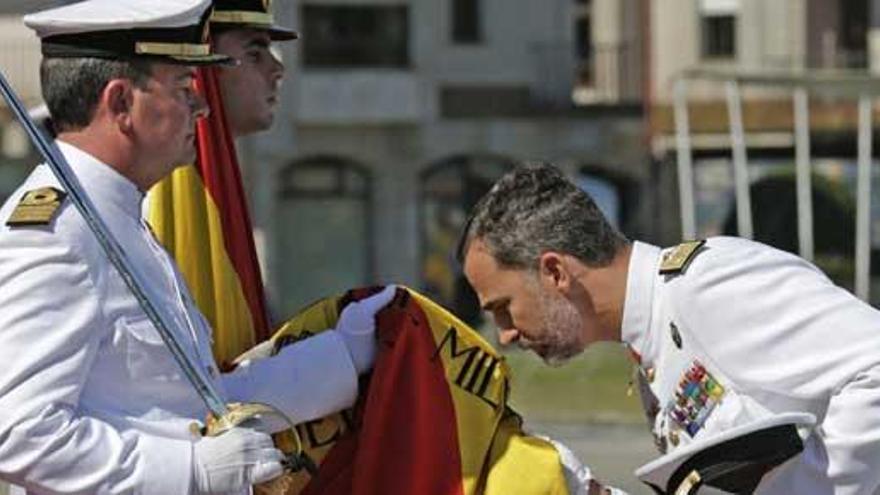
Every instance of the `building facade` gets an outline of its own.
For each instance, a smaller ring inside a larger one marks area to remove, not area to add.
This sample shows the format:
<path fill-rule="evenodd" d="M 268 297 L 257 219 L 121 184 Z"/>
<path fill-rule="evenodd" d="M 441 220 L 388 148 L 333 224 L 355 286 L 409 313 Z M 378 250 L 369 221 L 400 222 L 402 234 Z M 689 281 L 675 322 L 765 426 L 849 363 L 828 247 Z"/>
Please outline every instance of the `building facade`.
<path fill-rule="evenodd" d="M 855 245 L 858 110 L 859 86 L 869 89 L 867 96 L 873 98 L 875 84 L 869 77 L 878 70 L 877 39 L 880 2 L 873 0 L 834 1 L 812 0 L 765 2 L 758 0 L 675 0 L 651 5 L 650 96 L 651 146 L 658 179 L 669 194 L 660 194 L 659 211 L 676 211 L 678 207 L 673 91 L 680 75 L 687 71 L 747 75 L 737 85 L 741 108 L 755 238 L 798 253 L 798 231 L 794 179 L 796 155 L 795 92 L 805 89 L 810 163 L 813 176 L 812 196 L 816 262 L 840 284 L 852 288 Z M 698 236 L 738 233 L 733 197 L 733 163 L 728 102 L 731 78 L 697 78 L 686 81 L 686 94 L 693 162 Z M 876 260 L 880 239 L 880 194 L 871 195 L 872 224 L 871 243 Z M 656 227 L 660 238 L 672 239 L 681 229 L 677 214 L 657 217 Z M 820 87 L 798 82 L 797 78 L 833 81 Z M 876 171 L 871 182 L 874 191 L 880 184 Z M 873 123 L 880 116 L 873 105 Z M 875 280 L 878 273 L 876 261 L 872 270 Z M 876 289 L 871 301 L 878 302 Z"/>
<path fill-rule="evenodd" d="M 525 161 L 544 160 L 558 164 L 597 198 L 601 206 L 625 233 L 665 245 L 680 239 L 672 100 L 673 81 L 686 69 L 769 70 L 847 69 L 867 72 L 871 66 L 871 22 L 880 12 L 879 0 L 792 0 L 784 2 L 741 0 L 277 0 L 274 7 L 280 24 L 298 27 L 303 38 L 278 46 L 287 69 L 274 128 L 238 144 L 272 311 L 279 319 L 317 298 L 352 286 L 397 282 L 425 291 L 467 318 L 478 312 L 453 257 L 457 235 L 471 206 L 505 170 Z M 723 232 L 730 215 L 730 151 L 724 85 L 703 83 L 689 85 L 688 92 L 701 235 Z M 749 158 L 756 180 L 786 169 L 793 160 L 793 133 L 790 91 L 744 86 L 742 94 Z M 813 150 L 818 169 L 830 178 L 851 176 L 855 122 L 852 99 L 811 99 Z M 0 1 L 0 65 L 29 103 L 38 104 L 37 42 L 20 24 L 21 13 L 62 1 Z M 7 195 L 37 159 L 14 124 L 0 128 L 0 195 Z M 9 123 L 8 112 L 0 111 L 0 120 Z"/>
<path fill-rule="evenodd" d="M 407 0 L 341 1 L 309 0 L 294 4 L 276 3 L 276 12 L 281 22 L 301 28 L 302 40 L 281 46 L 288 73 L 284 81 L 281 113 L 274 129 L 243 144 L 242 151 L 269 286 L 276 311 L 285 314 L 321 295 L 361 284 L 396 282 L 422 289 L 466 317 L 477 314 L 454 257 L 457 235 L 471 206 L 506 169 L 529 160 L 549 160 L 562 166 L 603 198 L 612 215 L 625 229 L 638 229 L 638 188 L 645 180 L 647 151 L 641 96 L 641 39 L 626 18 L 640 10 L 639 1 L 505 0 Z"/>

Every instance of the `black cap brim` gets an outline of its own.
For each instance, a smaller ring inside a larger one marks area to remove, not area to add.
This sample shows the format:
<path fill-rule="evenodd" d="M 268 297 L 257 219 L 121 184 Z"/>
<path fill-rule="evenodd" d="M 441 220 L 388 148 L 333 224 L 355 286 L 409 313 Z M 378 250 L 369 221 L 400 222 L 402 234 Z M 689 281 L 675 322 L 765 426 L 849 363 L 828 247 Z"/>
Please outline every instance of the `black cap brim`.
<path fill-rule="evenodd" d="M 157 57 L 157 61 L 164 61 L 168 63 L 182 65 L 202 66 L 217 65 L 230 66 L 237 65 L 238 61 L 232 57 L 220 54 L 212 54 L 208 55 L 191 57 L 179 56 Z"/>
<path fill-rule="evenodd" d="M 275 41 L 285 41 L 294 40 L 299 38 L 299 33 L 296 31 L 278 26 L 273 25 L 268 31 L 271 39 Z"/>

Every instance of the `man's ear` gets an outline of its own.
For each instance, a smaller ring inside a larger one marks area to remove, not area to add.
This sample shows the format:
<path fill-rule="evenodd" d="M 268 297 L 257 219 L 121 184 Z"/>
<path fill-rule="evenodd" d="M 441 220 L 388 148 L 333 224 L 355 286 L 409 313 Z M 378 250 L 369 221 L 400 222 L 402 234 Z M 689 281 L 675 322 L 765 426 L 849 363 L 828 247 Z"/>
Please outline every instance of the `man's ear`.
<path fill-rule="evenodd" d="M 103 107 L 111 119 L 123 133 L 130 133 L 132 126 L 132 117 L 133 97 L 134 87 L 132 81 L 125 79 L 114 79 L 107 84 L 101 94 L 101 102 Z"/>
<path fill-rule="evenodd" d="M 549 251 L 540 255 L 538 269 L 540 278 L 542 282 L 563 292 L 567 291 L 571 287 L 572 275 L 568 269 L 564 255 L 557 252 Z"/>

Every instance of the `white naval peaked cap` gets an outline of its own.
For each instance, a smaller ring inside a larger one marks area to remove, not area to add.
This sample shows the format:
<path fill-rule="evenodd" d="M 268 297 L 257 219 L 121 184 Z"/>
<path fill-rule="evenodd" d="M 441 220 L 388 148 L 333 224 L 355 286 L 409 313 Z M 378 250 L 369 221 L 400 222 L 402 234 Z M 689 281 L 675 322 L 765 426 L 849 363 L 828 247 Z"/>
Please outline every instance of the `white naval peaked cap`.
<path fill-rule="evenodd" d="M 812 432 L 816 419 L 813 414 L 796 412 L 778 414 L 756 420 L 695 441 L 646 464 L 635 471 L 635 476 L 659 494 L 682 495 L 698 495 L 702 493 L 752 493 L 766 473 L 803 451 L 803 442 Z"/>
<path fill-rule="evenodd" d="M 40 37 L 43 55 L 47 57 L 90 57 L 116 59 L 151 58 L 166 62 L 196 65 L 229 62 L 230 57 L 211 53 L 208 37 L 208 21 L 212 8 L 211 0 L 85 0 L 76 3 L 29 14 L 24 17 L 24 23 Z"/>

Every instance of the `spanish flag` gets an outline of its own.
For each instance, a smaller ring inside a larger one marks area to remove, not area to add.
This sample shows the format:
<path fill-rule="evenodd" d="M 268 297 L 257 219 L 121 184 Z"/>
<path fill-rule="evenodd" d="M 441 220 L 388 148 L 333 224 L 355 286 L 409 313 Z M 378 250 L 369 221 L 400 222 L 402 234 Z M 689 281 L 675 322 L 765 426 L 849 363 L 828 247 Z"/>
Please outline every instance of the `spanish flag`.
<path fill-rule="evenodd" d="M 513 493 L 531 495 L 568 495 L 559 455 L 551 443 L 523 434 L 519 417 L 507 406 L 509 371 L 502 357 L 473 330 L 438 305 L 412 291 L 400 289 L 394 302 L 378 315 L 380 349 L 371 378 L 365 378 L 357 407 L 296 426 L 309 456 L 321 465 L 314 479 L 303 471 L 290 476 L 282 484 L 287 495 L 340 494 L 508 495 Z M 177 261 L 198 305 L 214 328 L 214 353 L 221 364 L 231 364 L 236 356 L 270 336 L 260 275 L 234 145 L 226 126 L 215 69 L 200 69 L 196 82 L 211 107 L 211 115 L 198 124 L 197 163 L 180 168 L 150 191 L 148 218 L 157 236 Z M 275 349 L 333 327 L 344 304 L 368 295 L 362 290 L 318 302 L 287 322 L 273 337 Z M 291 434 L 278 436 L 279 446 L 292 450 L 295 443 Z"/>
<path fill-rule="evenodd" d="M 270 336 L 263 286 L 233 140 L 228 130 L 215 68 L 200 68 L 196 78 L 196 89 L 204 95 L 210 108 L 210 115 L 197 123 L 197 158 L 195 164 L 181 167 L 151 189 L 149 196 L 148 219 L 158 239 L 176 260 L 200 309 L 214 329 L 214 355 L 225 370 L 235 357 Z"/>
<path fill-rule="evenodd" d="M 314 479 L 303 471 L 288 476 L 284 483 L 287 494 L 315 495 L 322 494 L 386 495 L 393 494 L 446 495 L 569 494 L 558 451 L 550 442 L 523 434 L 520 419 L 507 405 L 510 372 L 504 360 L 479 334 L 440 306 L 412 290 L 400 288 L 393 302 L 377 315 L 378 354 L 371 377 L 363 383 L 358 404 L 351 410 L 297 426 L 297 432 L 309 456 L 321 466 Z M 368 290 L 354 290 L 340 297 L 327 298 L 309 307 L 288 322 L 273 337 L 274 351 L 333 326 L 344 305 L 367 296 Z M 281 433 L 276 440 L 281 449 L 292 450 L 297 445 L 292 433 Z"/>

